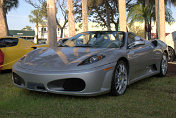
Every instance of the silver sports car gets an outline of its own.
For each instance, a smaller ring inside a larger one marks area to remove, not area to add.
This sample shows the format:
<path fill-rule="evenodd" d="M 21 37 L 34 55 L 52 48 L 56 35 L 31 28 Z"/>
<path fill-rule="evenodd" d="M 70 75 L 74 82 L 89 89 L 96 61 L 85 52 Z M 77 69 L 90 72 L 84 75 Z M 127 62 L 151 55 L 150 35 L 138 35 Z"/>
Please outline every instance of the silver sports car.
<path fill-rule="evenodd" d="M 40 48 L 33 51 L 29 53 L 20 59 L 13 67 L 13 81 L 16 86 L 30 90 L 70 95 L 87 96 L 93 96 L 103 94 L 110 92 L 111 94 L 116 96 L 124 93 L 128 85 L 141 79 L 154 75 L 165 76 L 167 72 L 168 65 L 167 56 L 168 58 L 167 45 L 159 40 L 155 40 L 149 41 L 141 38 L 132 33 L 128 32 L 106 31 L 92 31 L 80 33 L 71 38 L 59 47 L 54 49 L 48 48 Z"/>

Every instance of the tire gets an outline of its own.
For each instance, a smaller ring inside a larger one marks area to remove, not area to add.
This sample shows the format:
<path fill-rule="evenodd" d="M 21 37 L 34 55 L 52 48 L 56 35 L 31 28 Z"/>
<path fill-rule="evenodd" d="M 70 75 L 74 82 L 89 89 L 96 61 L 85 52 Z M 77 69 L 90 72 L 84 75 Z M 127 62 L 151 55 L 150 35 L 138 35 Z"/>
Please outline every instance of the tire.
<path fill-rule="evenodd" d="M 125 62 L 123 61 L 119 61 L 116 66 L 114 71 L 111 85 L 111 95 L 116 96 L 124 94 L 126 90 L 128 81 L 128 77 L 127 66 Z"/>
<path fill-rule="evenodd" d="M 168 60 L 169 62 L 173 62 L 175 59 L 175 52 L 173 48 L 172 47 L 168 47 Z"/>
<path fill-rule="evenodd" d="M 166 52 L 165 54 L 164 52 L 160 63 L 160 71 L 159 76 L 162 77 L 166 76 L 168 69 L 168 60 Z"/>

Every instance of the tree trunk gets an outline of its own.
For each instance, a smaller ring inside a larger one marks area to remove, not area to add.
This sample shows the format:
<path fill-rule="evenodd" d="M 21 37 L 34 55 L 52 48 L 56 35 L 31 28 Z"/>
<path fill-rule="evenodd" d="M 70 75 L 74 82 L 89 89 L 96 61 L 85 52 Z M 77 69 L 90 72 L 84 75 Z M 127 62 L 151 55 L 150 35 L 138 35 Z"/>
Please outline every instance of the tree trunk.
<path fill-rule="evenodd" d="M 149 5 L 149 0 L 145 0 L 145 7 Z"/>
<path fill-rule="evenodd" d="M 48 8 L 47 12 L 48 26 L 48 42 L 47 42 L 51 48 L 55 48 L 57 45 L 57 35 L 56 30 L 57 26 L 56 21 L 56 13 L 55 0 L 47 0 L 47 8 Z"/>
<path fill-rule="evenodd" d="M 37 34 L 36 32 L 34 43 L 38 44 L 38 32 L 39 32 L 38 28 L 38 24 L 36 24 L 36 30 Z"/>
<path fill-rule="evenodd" d="M 67 4 L 68 14 L 68 19 L 69 33 L 69 37 L 71 37 L 75 35 L 75 22 L 74 15 L 73 4 L 73 0 L 67 0 Z"/>
<path fill-rule="evenodd" d="M 119 18 L 116 24 L 115 22 L 115 30 L 118 31 L 119 25 Z"/>
<path fill-rule="evenodd" d="M 151 40 L 151 22 L 148 22 L 148 40 Z"/>
<path fill-rule="evenodd" d="M 38 43 L 38 37 L 39 27 L 37 23 L 37 25 L 37 45 Z"/>
<path fill-rule="evenodd" d="M 118 0 L 119 16 L 119 30 L 121 31 L 125 31 L 126 33 L 127 28 L 126 30 L 127 26 L 126 15 L 126 0 Z"/>
<path fill-rule="evenodd" d="M 155 0 L 155 7 L 156 21 L 156 39 L 158 39 L 158 27 L 159 21 L 158 23 L 159 13 L 159 9 L 158 11 L 159 7 L 159 0 Z"/>
<path fill-rule="evenodd" d="M 149 34 L 148 29 L 149 31 L 148 27 L 149 29 L 148 24 L 148 19 L 145 19 L 145 39 L 148 40 L 149 38 Z M 148 6 L 149 4 L 149 0 L 145 0 L 144 3 L 144 8 Z"/>
<path fill-rule="evenodd" d="M 88 31 L 88 17 L 87 4 L 87 0 L 82 0 L 82 13 L 83 25 L 83 29 L 84 33 L 86 31 Z"/>
<path fill-rule="evenodd" d="M 8 30 L 6 18 L 6 15 L 3 9 L 4 0 L 0 0 L 0 37 L 4 37 L 8 35 Z"/>
<path fill-rule="evenodd" d="M 107 22 L 107 30 L 110 31 L 111 31 L 110 20 L 110 13 L 109 9 L 108 0 L 105 0 L 105 6 L 106 10 Z"/>
<path fill-rule="evenodd" d="M 60 38 L 63 38 L 63 32 L 64 28 L 61 28 L 60 31 L 61 31 L 60 36 Z"/>
<path fill-rule="evenodd" d="M 145 27 L 145 39 L 148 40 L 148 24 L 146 19 L 144 23 Z"/>
<path fill-rule="evenodd" d="M 159 0 L 159 29 L 158 27 L 159 31 L 159 39 L 163 41 L 164 43 L 165 41 L 165 5 L 164 0 Z"/>

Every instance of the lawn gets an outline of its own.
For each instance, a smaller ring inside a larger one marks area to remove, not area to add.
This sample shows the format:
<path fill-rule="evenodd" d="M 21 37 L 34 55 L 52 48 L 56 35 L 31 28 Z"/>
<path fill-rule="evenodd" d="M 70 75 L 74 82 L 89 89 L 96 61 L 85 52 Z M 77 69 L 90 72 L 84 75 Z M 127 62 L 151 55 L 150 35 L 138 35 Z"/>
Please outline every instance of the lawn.
<path fill-rule="evenodd" d="M 147 118 L 151 117 L 156 118 L 168 117 L 172 118 L 176 117 L 176 76 L 161 78 L 153 77 L 142 80 L 129 86 L 125 94 L 121 96 L 115 97 L 108 95 L 103 95 L 96 97 L 78 97 L 58 95 L 54 94 L 37 92 L 31 91 L 26 90 L 15 87 L 12 82 L 10 73 L 0 74 L 0 118 L 68 118 L 72 117 L 79 118 L 113 118 L 117 117 L 121 118 L 125 117 L 140 118 Z"/>

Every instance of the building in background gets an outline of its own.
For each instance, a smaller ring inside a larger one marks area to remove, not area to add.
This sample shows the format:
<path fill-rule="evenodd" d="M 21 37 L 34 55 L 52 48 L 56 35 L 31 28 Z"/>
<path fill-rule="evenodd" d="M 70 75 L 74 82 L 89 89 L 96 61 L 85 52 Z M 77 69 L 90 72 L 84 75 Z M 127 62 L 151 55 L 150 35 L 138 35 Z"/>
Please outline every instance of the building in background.
<path fill-rule="evenodd" d="M 31 31 L 17 30 L 9 30 L 9 36 L 22 38 L 28 40 L 33 41 L 34 40 L 35 32 L 36 31 Z"/>
<path fill-rule="evenodd" d="M 38 34 L 39 43 L 41 40 L 46 41 L 48 37 L 48 29 L 47 22 L 45 22 L 38 25 Z M 68 36 L 67 33 L 67 26 L 66 26 L 63 32 L 63 38 Z M 59 41 L 60 38 L 60 34 L 61 36 L 59 27 L 57 27 L 56 31 L 57 29 L 57 38 Z M 36 33 L 37 35 L 36 31 L 37 33 L 37 29 L 35 27 L 35 35 Z"/>
<path fill-rule="evenodd" d="M 42 24 L 39 24 L 38 36 L 40 44 L 41 43 L 45 43 L 47 39 L 48 35 L 48 31 L 47 24 L 46 22 Z M 89 22 L 88 26 L 89 31 L 100 31 L 105 30 L 106 32 L 107 28 L 102 27 L 98 25 L 98 23 L 93 22 Z M 170 26 L 167 22 L 166 25 L 166 36 L 171 33 L 175 31 L 176 31 L 176 22 L 172 23 Z M 75 27 L 76 34 L 82 32 L 83 32 L 82 25 L 82 23 L 77 23 L 76 22 Z M 152 26 L 152 38 L 156 38 L 156 25 L 153 21 Z M 132 25 L 138 27 L 138 26 L 142 28 L 140 29 L 135 29 L 138 30 L 143 30 L 144 28 L 144 23 L 140 22 L 137 22 Z M 64 30 L 63 33 L 63 37 L 61 38 L 65 38 L 69 36 L 68 25 L 67 25 Z M 59 41 L 60 37 L 60 30 L 58 26 L 57 28 L 57 38 Z M 115 30 L 115 26 L 113 25 L 111 25 L 111 30 Z M 37 31 L 35 28 L 35 33 L 36 35 L 36 31 Z M 132 30 L 134 29 L 130 30 L 128 31 L 134 31 Z"/>

